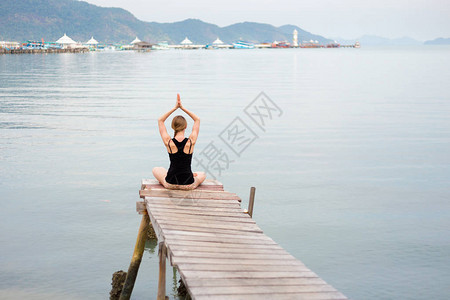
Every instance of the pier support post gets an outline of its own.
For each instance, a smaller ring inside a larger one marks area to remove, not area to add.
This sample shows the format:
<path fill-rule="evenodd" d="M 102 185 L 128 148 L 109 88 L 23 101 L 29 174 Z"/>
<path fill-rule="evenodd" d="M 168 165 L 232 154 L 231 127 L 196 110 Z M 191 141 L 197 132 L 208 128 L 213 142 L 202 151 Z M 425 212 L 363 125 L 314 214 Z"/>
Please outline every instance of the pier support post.
<path fill-rule="evenodd" d="M 142 217 L 140 226 L 135 247 L 130 265 L 127 274 L 124 286 L 121 294 L 119 300 L 126 300 L 130 299 L 132 291 L 134 286 L 138 271 L 142 258 L 145 246 L 145 242 L 147 238 L 147 226 L 149 226 L 150 219 L 147 212 L 145 212 Z"/>
<path fill-rule="evenodd" d="M 166 265 L 167 249 L 164 241 L 159 243 L 159 274 L 158 289 L 157 300 L 165 300 L 166 298 Z"/>
<path fill-rule="evenodd" d="M 248 213 L 250 217 L 252 217 L 254 204 L 255 194 L 256 187 L 251 187 L 250 192 L 249 202 L 248 209 Z"/>

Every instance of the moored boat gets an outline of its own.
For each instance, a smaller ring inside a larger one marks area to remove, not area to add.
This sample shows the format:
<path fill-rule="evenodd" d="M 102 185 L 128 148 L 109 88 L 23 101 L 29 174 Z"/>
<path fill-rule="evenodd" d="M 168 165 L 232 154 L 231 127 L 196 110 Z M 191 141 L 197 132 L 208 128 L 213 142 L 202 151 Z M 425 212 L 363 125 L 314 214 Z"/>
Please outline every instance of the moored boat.
<path fill-rule="evenodd" d="M 290 48 L 291 46 L 291 44 L 289 42 L 285 41 L 274 41 L 271 46 L 273 48 Z"/>
<path fill-rule="evenodd" d="M 169 46 L 167 41 L 162 41 L 164 42 L 160 42 L 156 44 L 152 45 L 152 49 L 155 50 L 169 50 Z"/>
<path fill-rule="evenodd" d="M 339 48 L 340 46 L 340 44 L 336 41 L 332 42 L 334 43 L 330 43 L 326 45 L 326 48 Z"/>
<path fill-rule="evenodd" d="M 233 48 L 238 49 L 254 49 L 255 47 L 256 46 L 252 43 L 243 41 L 239 41 L 234 43 L 233 44 Z"/>

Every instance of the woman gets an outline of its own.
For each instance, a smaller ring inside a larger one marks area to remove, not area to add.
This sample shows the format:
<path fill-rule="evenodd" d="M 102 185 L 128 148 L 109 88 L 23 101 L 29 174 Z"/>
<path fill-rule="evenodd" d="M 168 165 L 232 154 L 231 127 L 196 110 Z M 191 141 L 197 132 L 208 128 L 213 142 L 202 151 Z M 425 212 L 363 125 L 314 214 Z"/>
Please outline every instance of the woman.
<path fill-rule="evenodd" d="M 170 166 L 168 171 L 162 167 L 155 167 L 153 170 L 154 177 L 165 187 L 169 189 L 182 189 L 187 190 L 194 189 L 204 181 L 206 177 L 205 172 L 200 172 L 192 173 L 191 168 L 192 155 L 199 132 L 200 120 L 196 115 L 182 106 L 179 93 L 177 95 L 177 102 L 174 108 L 163 115 L 158 119 L 158 127 L 164 144 L 169 154 L 170 162 Z M 173 118 L 172 123 L 172 128 L 174 131 L 174 136 L 172 139 L 167 132 L 164 122 L 178 107 L 192 118 L 194 122 L 193 128 L 189 138 L 185 138 L 185 132 L 187 125 L 185 118 L 180 115 Z"/>

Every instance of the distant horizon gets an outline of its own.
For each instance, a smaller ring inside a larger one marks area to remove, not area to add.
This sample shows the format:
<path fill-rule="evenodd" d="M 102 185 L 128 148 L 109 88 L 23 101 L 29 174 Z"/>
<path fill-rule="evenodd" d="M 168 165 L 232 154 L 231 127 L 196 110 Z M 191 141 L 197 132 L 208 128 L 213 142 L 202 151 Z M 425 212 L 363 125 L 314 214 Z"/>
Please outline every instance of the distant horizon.
<path fill-rule="evenodd" d="M 407 38 L 415 40 L 419 42 L 424 42 L 441 38 L 445 39 L 450 38 L 450 36 L 442 36 L 426 38 L 424 40 L 415 38 L 407 35 L 400 36 L 394 37 L 389 37 L 373 34 L 364 34 L 355 38 L 349 38 L 340 36 L 336 37 L 331 36 L 327 36 L 320 33 L 314 32 L 315 34 L 319 34 L 327 38 L 337 40 L 335 39 L 348 40 L 355 40 L 359 39 L 363 37 L 374 37 L 387 39 L 392 40 Z M 260 22 L 254 21 L 242 21 L 233 23 L 226 25 L 220 25 L 197 18 L 188 17 L 183 19 L 170 22 L 166 22 L 150 21 L 142 20 L 138 18 L 141 21 L 145 22 L 166 23 L 166 24 L 182 22 L 188 20 L 197 20 L 206 23 L 216 25 L 222 28 L 230 26 L 241 23 L 254 23 L 271 25 L 277 28 L 288 25 L 293 26 L 301 27 L 304 31 L 313 32 L 304 28 L 297 24 L 285 23 L 287 24 L 276 25 L 269 23 Z"/>
<path fill-rule="evenodd" d="M 447 36 L 443 36 L 431 37 L 423 39 L 418 39 L 407 35 L 392 37 L 388 37 L 380 35 L 374 34 L 364 34 L 355 38 L 349 38 L 340 36 L 336 37 L 330 36 L 315 32 L 313 33 L 319 34 L 327 38 L 331 39 L 352 40 L 356 40 L 363 37 L 374 37 L 387 39 L 391 40 L 395 40 L 399 39 L 408 38 L 415 40 L 419 42 L 424 42 L 441 38 L 445 39 L 450 38 L 450 34 Z M 230 26 L 241 23 L 254 23 L 271 25 L 277 28 L 288 25 L 293 26 L 301 27 L 305 31 L 311 32 L 313 31 L 303 28 L 301 25 L 289 23 L 278 25 L 276 25 L 269 23 L 254 21 L 242 21 L 233 23 L 226 25 L 221 25 L 206 21 L 202 19 L 191 17 L 186 18 L 169 22 L 150 21 L 144 20 L 137 18 L 141 21 L 146 22 L 164 23 L 166 24 L 182 22 L 188 20 L 197 20 L 206 23 L 216 25 L 222 28 Z"/>
<path fill-rule="evenodd" d="M 450 7 L 444 0 L 430 0 L 425 3 L 420 0 L 400 0 L 393 3 L 389 0 L 367 1 L 362 4 L 356 0 L 345 0 L 338 2 L 327 0 L 319 0 L 312 3 L 291 3 L 287 0 L 280 0 L 276 2 L 269 0 L 261 0 L 256 3 L 254 0 L 231 0 L 226 3 L 213 3 L 202 0 L 195 0 L 179 3 L 173 0 L 168 0 L 163 4 L 149 0 L 80 0 L 103 7 L 115 7 L 122 8 L 128 11 L 141 21 L 163 23 L 171 23 L 178 22 L 188 19 L 198 19 L 222 27 L 229 26 L 236 23 L 251 22 L 269 24 L 277 27 L 289 24 L 296 25 L 307 31 L 331 38 L 338 38 L 346 40 L 354 40 L 366 35 L 394 39 L 408 37 L 422 42 L 439 38 L 450 38 Z"/>

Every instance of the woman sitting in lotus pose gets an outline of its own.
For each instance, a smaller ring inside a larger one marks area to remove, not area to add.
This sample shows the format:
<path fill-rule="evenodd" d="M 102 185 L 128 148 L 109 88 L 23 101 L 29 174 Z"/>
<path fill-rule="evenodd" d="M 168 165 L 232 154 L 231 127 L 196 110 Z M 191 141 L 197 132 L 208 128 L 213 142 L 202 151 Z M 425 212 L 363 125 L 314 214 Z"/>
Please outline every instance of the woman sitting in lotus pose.
<path fill-rule="evenodd" d="M 154 177 L 165 187 L 169 189 L 182 189 L 187 190 L 194 189 L 204 181 L 206 177 L 205 172 L 199 172 L 193 173 L 191 169 L 192 154 L 197 140 L 200 126 L 200 119 L 195 114 L 184 108 L 181 102 L 179 93 L 177 96 L 177 101 L 175 107 L 163 115 L 158 120 L 159 131 L 165 146 L 169 154 L 170 162 L 169 170 L 162 167 L 155 167 L 153 170 Z M 174 136 L 172 139 L 167 132 L 164 122 L 178 107 L 192 118 L 194 122 L 192 131 L 188 138 L 185 137 L 185 132 L 187 125 L 186 119 L 180 115 L 174 117 L 172 121 L 172 128 L 174 131 Z"/>

